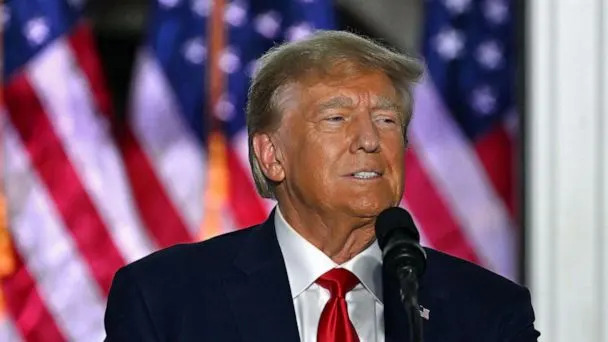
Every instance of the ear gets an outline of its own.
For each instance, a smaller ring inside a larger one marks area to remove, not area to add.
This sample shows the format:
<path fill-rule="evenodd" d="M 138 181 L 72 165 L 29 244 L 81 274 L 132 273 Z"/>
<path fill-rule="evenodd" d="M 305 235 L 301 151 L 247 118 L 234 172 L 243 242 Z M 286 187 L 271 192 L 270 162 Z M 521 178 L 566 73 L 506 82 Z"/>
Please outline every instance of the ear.
<path fill-rule="evenodd" d="M 271 139 L 269 134 L 265 133 L 258 133 L 253 136 L 253 146 L 255 155 L 262 171 L 268 179 L 278 183 L 284 180 L 285 176 L 285 172 L 279 156 L 279 151 Z"/>

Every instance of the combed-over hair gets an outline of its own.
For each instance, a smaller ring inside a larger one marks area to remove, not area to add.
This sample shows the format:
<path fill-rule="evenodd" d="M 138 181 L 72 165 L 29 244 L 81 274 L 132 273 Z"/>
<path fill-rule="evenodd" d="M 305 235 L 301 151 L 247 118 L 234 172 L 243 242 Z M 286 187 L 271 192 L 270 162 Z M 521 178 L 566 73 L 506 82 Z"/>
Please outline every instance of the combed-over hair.
<path fill-rule="evenodd" d="M 420 78 L 423 69 L 420 62 L 416 59 L 391 50 L 371 40 L 346 31 L 318 31 L 305 39 L 276 46 L 263 55 L 258 61 L 248 93 L 248 100 L 246 109 L 249 151 L 249 159 L 256 187 L 261 196 L 267 198 L 275 198 L 274 190 L 275 184 L 264 175 L 253 149 L 253 138 L 256 133 L 270 132 L 278 128 L 281 118 L 281 108 L 279 108 L 279 99 L 283 89 L 288 85 L 314 73 L 322 75 L 331 73 L 331 69 L 338 64 L 346 64 L 354 72 L 371 71 L 381 71 L 389 77 L 397 91 L 402 97 L 406 117 L 403 122 L 406 126 L 411 116 L 413 105 L 411 87 Z"/>

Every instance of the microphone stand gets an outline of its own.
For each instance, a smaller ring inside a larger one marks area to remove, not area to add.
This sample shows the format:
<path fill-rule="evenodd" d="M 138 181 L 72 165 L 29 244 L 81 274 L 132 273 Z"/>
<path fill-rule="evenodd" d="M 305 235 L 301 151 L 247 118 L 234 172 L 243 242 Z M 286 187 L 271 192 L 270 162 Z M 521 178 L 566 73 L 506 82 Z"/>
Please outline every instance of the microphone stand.
<path fill-rule="evenodd" d="M 409 330 L 410 342 L 423 342 L 422 333 L 422 319 L 420 313 L 420 309 L 417 298 L 418 290 L 418 281 L 417 276 L 413 269 L 408 267 L 398 269 L 397 275 L 399 280 L 401 300 L 408 315 L 410 328 Z"/>

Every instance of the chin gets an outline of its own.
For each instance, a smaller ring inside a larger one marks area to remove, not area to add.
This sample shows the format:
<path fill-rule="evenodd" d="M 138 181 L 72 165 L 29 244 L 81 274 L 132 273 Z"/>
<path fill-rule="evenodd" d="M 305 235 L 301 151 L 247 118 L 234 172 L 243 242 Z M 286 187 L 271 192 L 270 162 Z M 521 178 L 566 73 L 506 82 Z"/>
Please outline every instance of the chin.
<path fill-rule="evenodd" d="M 376 217 L 384 210 L 394 205 L 390 201 L 384 200 L 382 201 L 358 201 L 355 203 L 351 203 L 349 206 L 354 216 L 361 217 L 369 218 Z"/>

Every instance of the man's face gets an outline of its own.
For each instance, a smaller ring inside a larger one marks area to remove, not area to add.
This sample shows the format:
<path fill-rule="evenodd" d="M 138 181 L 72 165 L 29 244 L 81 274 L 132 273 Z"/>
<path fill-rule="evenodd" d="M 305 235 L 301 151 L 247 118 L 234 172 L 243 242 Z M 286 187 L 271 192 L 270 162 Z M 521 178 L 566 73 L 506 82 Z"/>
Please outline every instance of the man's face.
<path fill-rule="evenodd" d="M 282 104 L 283 117 L 277 133 L 277 151 L 283 170 L 281 183 L 277 189 L 277 195 L 285 197 L 297 207 L 302 205 L 324 212 L 338 212 L 354 217 L 370 218 L 376 216 L 385 208 L 399 204 L 403 192 L 404 156 L 403 108 L 401 99 L 389 79 L 383 72 L 368 71 L 348 76 L 338 75 L 319 77 L 311 77 L 290 89 Z"/>

